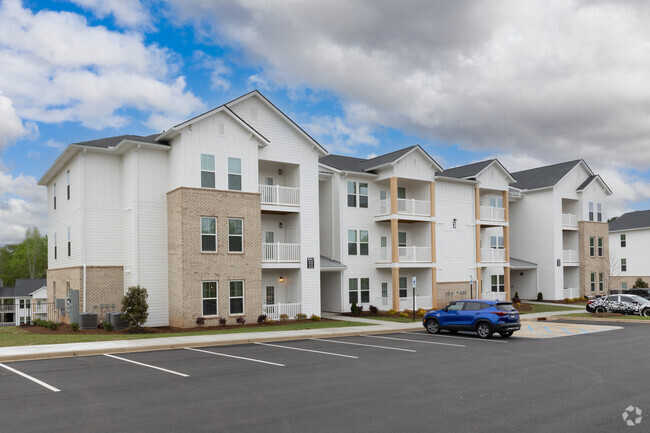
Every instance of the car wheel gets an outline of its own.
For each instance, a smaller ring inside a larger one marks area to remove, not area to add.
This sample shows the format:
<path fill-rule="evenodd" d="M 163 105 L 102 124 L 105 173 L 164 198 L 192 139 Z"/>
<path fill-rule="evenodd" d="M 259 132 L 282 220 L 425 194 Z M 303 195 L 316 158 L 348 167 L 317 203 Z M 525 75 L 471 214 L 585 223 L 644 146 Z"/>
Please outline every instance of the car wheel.
<path fill-rule="evenodd" d="M 438 321 L 435 319 L 428 319 L 426 323 L 426 329 L 429 333 L 434 334 L 436 334 L 440 332 L 440 327 Z"/>
<path fill-rule="evenodd" d="M 488 323 L 484 322 L 482 322 L 477 325 L 476 330 L 477 335 L 482 338 L 491 338 L 493 332 L 491 327 Z"/>
<path fill-rule="evenodd" d="M 598 307 L 596 307 L 594 311 L 596 312 L 594 313 L 605 313 L 606 311 L 606 309 L 604 307 L 600 306 Z"/>
<path fill-rule="evenodd" d="M 641 315 L 646 317 L 650 317 L 650 308 L 646 308 L 641 311 Z"/>
<path fill-rule="evenodd" d="M 508 338 L 513 335 L 514 331 L 508 331 L 506 332 L 500 332 L 501 337 L 506 338 Z"/>

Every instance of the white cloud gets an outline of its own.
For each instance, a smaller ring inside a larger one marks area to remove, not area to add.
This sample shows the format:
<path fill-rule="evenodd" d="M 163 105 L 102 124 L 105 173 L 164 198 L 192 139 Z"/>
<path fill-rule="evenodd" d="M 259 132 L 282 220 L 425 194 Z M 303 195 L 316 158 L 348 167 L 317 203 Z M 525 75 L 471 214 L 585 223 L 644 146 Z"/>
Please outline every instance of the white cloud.
<path fill-rule="evenodd" d="M 28 227 L 35 226 L 45 232 L 47 227 L 46 189 L 37 185 L 37 181 L 33 176 L 13 175 L 4 171 L 0 161 L 0 222 L 0 244 L 20 242 L 24 237 L 25 231 Z"/>
<path fill-rule="evenodd" d="M 210 56 L 201 51 L 194 51 L 193 56 L 194 62 L 210 72 L 210 88 L 213 90 L 226 90 L 230 88 L 230 83 L 226 77 L 231 73 L 231 69 L 226 65 L 223 59 Z"/>
<path fill-rule="evenodd" d="M 41 154 L 40 153 L 40 152 L 35 151 L 31 150 L 27 152 L 27 157 L 33 159 L 39 159 Z"/>
<path fill-rule="evenodd" d="M 21 120 L 16 113 L 11 100 L 0 93 L 0 151 L 6 146 L 15 140 L 26 134 L 26 130 Z"/>
<path fill-rule="evenodd" d="M 44 146 L 52 148 L 58 150 L 62 150 L 67 146 L 63 143 L 59 142 L 52 139 L 50 139 L 43 143 Z"/>
<path fill-rule="evenodd" d="M 306 131 L 327 148 L 331 152 L 341 152 L 351 154 L 357 153 L 357 149 L 359 145 L 376 146 L 380 143 L 373 134 L 373 129 L 367 125 L 351 125 L 344 119 L 340 117 L 324 115 L 325 116 L 313 116 L 308 123 L 302 125 Z"/>
<path fill-rule="evenodd" d="M 151 17 L 139 0 L 70 0 L 74 3 L 87 10 L 91 11 L 97 16 L 102 19 L 112 15 L 119 26 L 130 28 L 137 28 L 152 29 Z"/>

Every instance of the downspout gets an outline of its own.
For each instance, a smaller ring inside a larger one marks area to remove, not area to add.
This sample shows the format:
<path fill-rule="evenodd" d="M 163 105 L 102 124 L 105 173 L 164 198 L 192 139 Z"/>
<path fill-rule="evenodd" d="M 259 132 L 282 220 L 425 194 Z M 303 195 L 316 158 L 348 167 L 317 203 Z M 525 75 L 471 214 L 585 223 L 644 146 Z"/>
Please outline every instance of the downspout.
<path fill-rule="evenodd" d="M 82 181 L 80 182 L 81 194 L 80 202 L 81 214 L 81 250 L 82 254 L 83 276 L 83 313 L 87 312 L 87 266 L 86 262 L 85 233 L 85 206 L 84 202 L 85 188 L 85 166 L 86 148 L 84 148 L 82 153 L 81 164 L 81 177 Z"/>
<path fill-rule="evenodd" d="M 134 270 L 135 268 L 134 277 L 134 282 L 136 286 L 140 284 L 139 281 L 139 204 L 139 197 L 138 193 L 139 187 L 139 160 L 138 156 L 139 154 L 140 144 L 138 144 L 135 151 L 134 170 L 134 244 Z"/>

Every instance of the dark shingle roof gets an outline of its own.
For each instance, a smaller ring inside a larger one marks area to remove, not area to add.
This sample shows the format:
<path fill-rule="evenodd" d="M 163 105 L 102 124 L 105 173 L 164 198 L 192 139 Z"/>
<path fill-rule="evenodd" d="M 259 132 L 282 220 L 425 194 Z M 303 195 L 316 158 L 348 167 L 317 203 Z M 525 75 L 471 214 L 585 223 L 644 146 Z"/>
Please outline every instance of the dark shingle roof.
<path fill-rule="evenodd" d="M 461 166 L 448 169 L 439 174 L 439 176 L 449 177 L 462 179 L 475 176 L 492 163 L 496 159 L 491 159 L 489 160 L 483 161 Z"/>
<path fill-rule="evenodd" d="M 8 298 L 19 297 L 26 297 L 35 291 L 46 285 L 46 279 L 16 279 L 15 287 L 4 287 L 0 288 L 0 297 Z"/>
<path fill-rule="evenodd" d="M 382 165 L 390 163 L 398 159 L 410 151 L 418 145 L 414 145 L 406 148 L 395 151 L 372 158 L 365 161 L 362 165 L 365 170 L 369 170 L 373 168 L 378 167 Z"/>
<path fill-rule="evenodd" d="M 366 161 L 365 159 L 350 157 L 339 155 L 330 154 L 318 160 L 323 164 L 332 167 L 339 170 L 348 171 L 364 172 L 362 167 L 362 163 Z"/>
<path fill-rule="evenodd" d="M 537 264 L 532 262 L 526 261 L 519 259 L 511 257 L 510 258 L 510 264 L 511 268 L 537 268 Z"/>
<path fill-rule="evenodd" d="M 510 186 L 524 190 L 529 190 L 553 186 L 557 184 L 567 173 L 583 160 L 575 160 L 562 163 L 511 173 L 516 180 L 517 181 Z"/>
<path fill-rule="evenodd" d="M 644 210 L 642 211 L 630 212 L 622 215 L 609 223 L 609 231 L 615 231 L 645 228 L 650 227 L 650 210 Z"/>
<path fill-rule="evenodd" d="M 590 175 L 577 189 L 577 191 L 581 191 L 585 189 L 596 177 L 599 177 L 596 175 Z"/>
<path fill-rule="evenodd" d="M 331 154 L 320 159 L 319 162 L 323 164 L 339 170 L 355 172 L 364 172 L 373 173 L 372 169 L 393 162 L 397 160 L 415 148 L 420 148 L 433 161 L 438 165 L 424 150 L 419 145 L 415 145 L 409 147 L 378 156 L 370 159 L 365 159 Z"/>
<path fill-rule="evenodd" d="M 116 146 L 123 140 L 127 139 L 144 142 L 162 144 L 164 145 L 166 143 L 157 143 L 154 139 L 161 134 L 154 134 L 148 136 L 128 135 L 124 135 L 109 137 L 93 140 L 83 142 L 73 143 L 75 145 L 100 148 L 108 148 L 112 146 Z"/>
<path fill-rule="evenodd" d="M 327 258 L 327 257 L 321 255 L 320 258 L 320 266 L 321 270 L 342 270 L 347 269 L 347 266 L 335 260 Z"/>

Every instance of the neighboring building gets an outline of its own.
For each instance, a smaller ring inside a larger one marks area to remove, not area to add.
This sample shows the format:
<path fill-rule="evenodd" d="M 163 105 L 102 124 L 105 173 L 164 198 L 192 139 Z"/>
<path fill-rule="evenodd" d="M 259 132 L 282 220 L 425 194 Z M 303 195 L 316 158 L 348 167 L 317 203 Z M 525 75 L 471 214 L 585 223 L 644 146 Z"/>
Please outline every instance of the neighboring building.
<path fill-rule="evenodd" d="M 523 275 L 513 288 L 524 299 L 535 298 L 539 290 L 544 298 L 552 300 L 604 293 L 610 267 L 608 247 L 608 237 L 606 200 L 612 193 L 600 176 L 594 173 L 582 159 L 513 173 L 516 182 L 511 185 L 510 202 L 510 243 L 512 256 L 537 265 L 537 283 Z"/>
<path fill-rule="evenodd" d="M 609 223 L 609 249 L 612 265 L 612 276 L 611 289 L 631 289 L 637 278 L 642 278 L 645 282 L 650 284 L 650 210 L 625 213 Z"/>
<path fill-rule="evenodd" d="M 0 326 L 18 326 L 23 324 L 30 323 L 32 319 L 47 318 L 48 309 L 46 304 L 47 296 L 47 288 L 46 279 L 17 279 L 15 283 L 15 287 L 4 287 L 0 286 Z"/>
<path fill-rule="evenodd" d="M 102 312 L 118 306 L 128 286 L 139 285 L 148 290 L 149 316 L 147 326 L 194 326 L 197 317 L 205 317 L 207 324 L 215 324 L 218 318 L 234 319 L 245 314 L 249 322 L 264 312 L 273 318 L 300 313 L 320 314 L 320 263 L 318 226 L 318 158 L 328 154 L 323 148 L 256 90 L 239 98 L 171 128 L 159 135 L 114 137 L 69 145 L 38 183 L 48 188 L 48 231 L 49 245 L 48 300 L 68 298 L 72 308 L 65 321 L 76 321 L 78 312 Z"/>

